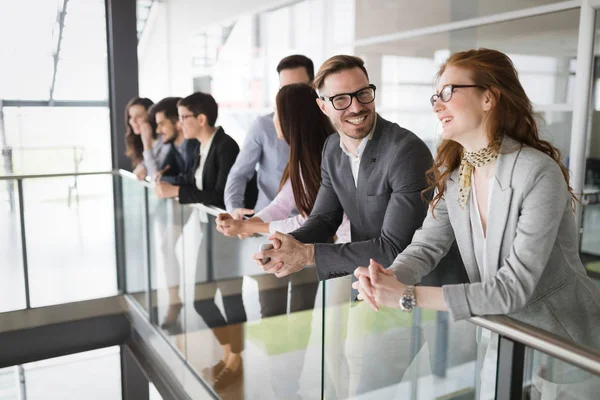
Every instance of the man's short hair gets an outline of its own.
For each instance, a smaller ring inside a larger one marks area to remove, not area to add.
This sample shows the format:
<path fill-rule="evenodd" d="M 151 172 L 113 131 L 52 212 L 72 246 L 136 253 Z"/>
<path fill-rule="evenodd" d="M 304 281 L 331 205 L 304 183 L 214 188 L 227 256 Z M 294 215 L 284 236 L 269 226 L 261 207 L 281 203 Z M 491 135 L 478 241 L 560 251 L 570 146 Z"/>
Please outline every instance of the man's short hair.
<path fill-rule="evenodd" d="M 347 55 L 336 55 L 325 61 L 321 66 L 313 83 L 316 90 L 320 89 L 323 85 L 326 77 L 332 74 L 355 68 L 360 68 L 364 73 L 368 80 L 368 74 L 364 65 L 364 61 L 359 57 Z"/>
<path fill-rule="evenodd" d="M 161 100 L 157 103 L 152 106 L 149 110 L 150 119 L 155 120 L 157 113 L 162 112 L 164 113 L 165 117 L 175 123 L 178 119 L 178 111 L 177 106 L 180 99 L 181 101 L 181 97 L 168 97 Z"/>
<path fill-rule="evenodd" d="M 209 94 L 201 92 L 196 92 L 178 101 L 177 105 L 188 108 L 194 115 L 196 117 L 201 114 L 206 115 L 208 126 L 214 127 L 218 116 L 218 106 L 213 96 Z"/>
<path fill-rule="evenodd" d="M 299 68 L 300 67 L 304 67 L 311 82 L 314 78 L 314 65 L 311 59 L 303 55 L 291 55 L 282 59 L 279 63 L 277 67 L 277 73 L 279 74 L 282 70 Z"/>

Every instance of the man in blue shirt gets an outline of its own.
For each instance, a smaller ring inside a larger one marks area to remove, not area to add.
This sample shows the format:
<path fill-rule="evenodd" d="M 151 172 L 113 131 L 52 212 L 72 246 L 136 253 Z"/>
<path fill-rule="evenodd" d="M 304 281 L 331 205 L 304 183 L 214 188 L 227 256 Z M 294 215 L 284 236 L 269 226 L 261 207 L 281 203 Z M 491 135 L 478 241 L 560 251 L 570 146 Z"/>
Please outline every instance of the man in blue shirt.
<path fill-rule="evenodd" d="M 229 174 L 224 194 L 227 211 L 236 219 L 241 219 L 244 215 L 251 214 L 262 209 L 272 201 L 278 192 L 279 184 L 289 157 L 289 146 L 282 140 L 278 140 L 273 121 L 273 113 L 260 117 L 252 124 L 241 150 Z M 277 71 L 279 75 L 280 86 L 296 83 L 311 83 L 314 77 L 314 65 L 310 59 L 302 55 L 292 55 L 282 59 L 277 66 Z M 247 183 L 251 180 L 258 167 L 258 199 L 254 210 L 244 209 L 244 195 Z"/>

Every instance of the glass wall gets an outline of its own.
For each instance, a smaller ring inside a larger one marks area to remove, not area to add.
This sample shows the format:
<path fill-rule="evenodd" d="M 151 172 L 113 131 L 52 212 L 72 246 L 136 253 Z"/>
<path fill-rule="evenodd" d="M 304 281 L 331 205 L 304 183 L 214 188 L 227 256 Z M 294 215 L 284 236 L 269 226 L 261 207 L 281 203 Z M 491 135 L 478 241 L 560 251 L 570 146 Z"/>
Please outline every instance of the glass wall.
<path fill-rule="evenodd" d="M 27 249 L 31 303 L 33 307 L 105 297 L 117 294 L 114 216 L 114 210 L 112 188 L 113 178 L 110 174 L 109 175 L 87 176 L 24 180 L 23 188 Z"/>
<path fill-rule="evenodd" d="M 301 1 L 275 8 L 267 1 L 256 0 L 235 5 L 236 12 L 232 14 L 232 5 L 228 2 L 212 7 L 209 15 L 213 18 L 207 18 L 207 12 L 200 3 L 196 4 L 175 0 L 166 2 L 155 2 L 149 12 L 142 8 L 138 8 L 138 20 L 148 14 L 138 46 L 139 53 L 140 93 L 156 101 L 165 96 L 185 96 L 199 90 L 211 93 L 219 104 L 219 115 L 218 124 L 241 145 L 251 123 L 257 116 L 271 112 L 279 84 L 276 67 L 280 59 L 288 55 L 298 53 L 306 55 L 312 59 L 316 68 L 331 55 L 342 52 L 351 53 L 354 39 L 354 27 L 349 21 L 354 19 L 354 0 L 315 0 Z M 216 17 L 222 13 L 222 22 Z M 170 55 L 162 58 L 156 54 Z"/>
<path fill-rule="evenodd" d="M 23 266 L 22 245 L 18 189 L 16 180 L 0 180 L 0 221 L 0 258 L 2 262 L 0 266 L 0 312 L 10 311 L 25 308 L 26 305 Z"/>
<path fill-rule="evenodd" d="M 543 117 L 542 135 L 560 149 L 564 162 L 568 161 L 574 89 L 579 9 L 573 9 L 554 13 L 477 27 L 401 40 L 388 41 L 357 47 L 355 52 L 381 68 L 378 110 L 382 116 L 410 129 L 428 143 L 433 152 L 441 136 L 441 126 L 432 112 L 429 99 L 435 88 L 433 80 L 439 67 L 452 52 L 482 47 L 493 48 L 504 52 L 510 56 L 518 70 L 520 79 L 536 110 Z"/>
<path fill-rule="evenodd" d="M 83 0 L 57 1 L 36 0 L 24 2 L 1 1 L 0 6 L 3 10 L 0 19 L 0 52 L 4 55 L 0 78 L 0 146 L 12 152 L 12 163 L 8 152 L 4 152 L 3 168 L 0 173 L 34 174 L 109 170 L 111 166 L 110 133 L 109 115 L 107 106 L 108 92 L 108 77 L 105 5 L 103 0 Z"/>

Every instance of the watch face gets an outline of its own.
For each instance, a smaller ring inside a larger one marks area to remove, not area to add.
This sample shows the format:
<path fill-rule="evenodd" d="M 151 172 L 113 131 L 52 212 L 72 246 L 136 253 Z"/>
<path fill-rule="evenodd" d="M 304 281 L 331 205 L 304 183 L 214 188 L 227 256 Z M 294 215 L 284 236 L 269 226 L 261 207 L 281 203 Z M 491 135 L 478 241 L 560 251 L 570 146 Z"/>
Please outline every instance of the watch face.
<path fill-rule="evenodd" d="M 402 307 L 405 309 L 412 309 L 413 307 L 413 302 L 411 297 L 404 296 L 401 300 Z"/>

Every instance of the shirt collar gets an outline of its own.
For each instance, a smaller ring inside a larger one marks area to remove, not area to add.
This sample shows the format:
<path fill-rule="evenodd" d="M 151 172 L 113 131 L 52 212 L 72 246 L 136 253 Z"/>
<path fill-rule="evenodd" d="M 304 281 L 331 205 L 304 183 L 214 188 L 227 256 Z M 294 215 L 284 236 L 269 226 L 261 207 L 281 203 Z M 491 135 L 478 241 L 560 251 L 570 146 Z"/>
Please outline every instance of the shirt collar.
<path fill-rule="evenodd" d="M 357 156 L 355 156 L 347 150 L 347 149 L 342 139 L 342 134 L 338 133 L 340 136 L 340 146 L 343 152 L 348 156 L 352 158 L 358 158 L 360 159 L 365 148 L 369 140 L 371 140 L 374 134 L 374 132 L 376 128 L 377 118 L 371 130 L 367 136 L 367 137 L 363 138 L 358 148 L 357 149 Z"/>
<path fill-rule="evenodd" d="M 201 145 L 200 149 L 200 153 L 202 153 L 207 154 L 211 146 L 213 140 L 217 133 L 220 129 L 220 126 L 217 126 L 215 131 L 211 136 L 204 149 L 203 149 Z"/>

